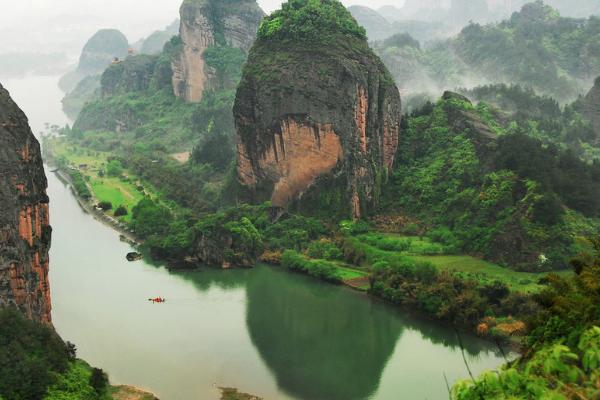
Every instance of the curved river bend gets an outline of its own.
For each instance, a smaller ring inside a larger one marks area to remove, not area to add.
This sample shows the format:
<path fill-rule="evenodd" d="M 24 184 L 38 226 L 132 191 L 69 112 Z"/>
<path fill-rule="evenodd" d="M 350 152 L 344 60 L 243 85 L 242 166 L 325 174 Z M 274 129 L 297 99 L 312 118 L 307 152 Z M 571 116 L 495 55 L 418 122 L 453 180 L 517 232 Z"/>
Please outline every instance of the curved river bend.
<path fill-rule="evenodd" d="M 453 330 L 407 316 L 390 306 L 370 300 L 361 294 L 267 266 L 260 266 L 252 270 L 224 271 L 212 270 L 184 273 L 173 273 L 145 262 L 128 263 L 124 256 L 132 247 L 119 241 L 118 234 L 83 212 L 67 188 L 52 173 L 48 173 L 52 223 L 54 231 L 51 252 L 51 278 L 54 324 L 61 336 L 77 345 L 79 356 L 108 372 L 113 382 L 137 385 L 155 393 L 163 400 L 217 399 L 217 386 L 236 387 L 269 400 L 292 399 L 350 400 L 355 399 L 448 399 L 444 373 L 451 382 L 468 375 Z M 57 77 L 29 77 L 2 82 L 27 114 L 36 133 L 43 129 L 44 122 L 64 124 L 66 120 L 60 109 L 61 92 L 56 88 Z M 463 337 L 466 356 L 474 373 L 502 364 L 502 359 L 491 345 L 474 337 Z M 166 304 L 152 304 L 146 299 L 157 296 L 167 297 Z"/>

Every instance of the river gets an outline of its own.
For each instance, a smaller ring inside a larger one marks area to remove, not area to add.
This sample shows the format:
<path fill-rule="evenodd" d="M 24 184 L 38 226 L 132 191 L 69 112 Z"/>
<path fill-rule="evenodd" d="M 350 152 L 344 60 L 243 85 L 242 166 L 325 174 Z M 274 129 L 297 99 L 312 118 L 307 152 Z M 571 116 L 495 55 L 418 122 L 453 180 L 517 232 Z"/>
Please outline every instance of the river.
<path fill-rule="evenodd" d="M 409 316 L 393 307 L 370 299 L 363 294 L 267 266 L 260 266 L 252 270 L 223 271 L 207 269 L 196 272 L 174 273 L 144 261 L 129 263 L 124 257 L 132 248 L 119 240 L 118 234 L 81 210 L 68 188 L 51 173 L 47 171 L 53 231 L 50 278 L 52 290 L 53 322 L 60 336 L 77 345 L 78 356 L 108 372 L 113 383 L 135 385 L 153 392 L 162 400 L 217 399 L 219 386 L 235 387 L 269 400 L 292 399 L 350 400 L 355 399 L 448 399 L 444 373 L 450 382 L 468 375 L 455 334 L 451 329 Z M 2 82 L 29 117 L 34 132 L 43 131 L 45 122 L 62 125 L 68 122 L 59 105 L 62 93 L 57 89 L 57 77 L 29 77 Z M 503 360 L 491 344 L 466 334 L 463 339 L 467 361 L 475 373 L 498 366 Z M 147 298 L 165 296 L 166 304 L 151 304 Z"/>

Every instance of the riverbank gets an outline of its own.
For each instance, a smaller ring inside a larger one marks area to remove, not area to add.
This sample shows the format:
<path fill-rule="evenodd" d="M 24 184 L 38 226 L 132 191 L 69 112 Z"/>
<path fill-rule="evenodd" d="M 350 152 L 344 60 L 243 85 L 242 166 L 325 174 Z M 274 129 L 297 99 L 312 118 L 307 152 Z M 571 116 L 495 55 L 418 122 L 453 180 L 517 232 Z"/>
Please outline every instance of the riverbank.
<path fill-rule="evenodd" d="M 108 226 L 120 234 L 121 240 L 135 246 L 142 244 L 141 240 L 137 238 L 127 224 L 120 221 L 108 215 L 104 212 L 96 207 L 96 205 L 99 200 L 94 196 L 92 190 L 92 200 L 88 200 L 84 199 L 75 191 L 73 183 L 70 176 L 62 170 L 56 167 L 52 172 L 56 175 L 59 180 L 63 183 L 70 186 L 71 193 L 72 193 L 80 207 L 87 213 L 93 216 L 98 221 Z"/>
<path fill-rule="evenodd" d="M 109 393 L 114 400 L 160 400 L 155 396 L 149 392 L 134 386 L 128 385 L 121 385 L 117 386 L 113 386 L 109 389 Z"/>

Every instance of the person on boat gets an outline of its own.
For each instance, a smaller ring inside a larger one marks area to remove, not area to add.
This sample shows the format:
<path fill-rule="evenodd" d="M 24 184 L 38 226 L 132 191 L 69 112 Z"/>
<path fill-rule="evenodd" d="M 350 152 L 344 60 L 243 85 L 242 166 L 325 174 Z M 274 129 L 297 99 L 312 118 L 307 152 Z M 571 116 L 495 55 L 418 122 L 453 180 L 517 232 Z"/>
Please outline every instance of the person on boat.
<path fill-rule="evenodd" d="M 148 300 L 151 301 L 154 303 L 164 303 L 166 300 L 164 298 L 159 297 L 150 299 Z"/>

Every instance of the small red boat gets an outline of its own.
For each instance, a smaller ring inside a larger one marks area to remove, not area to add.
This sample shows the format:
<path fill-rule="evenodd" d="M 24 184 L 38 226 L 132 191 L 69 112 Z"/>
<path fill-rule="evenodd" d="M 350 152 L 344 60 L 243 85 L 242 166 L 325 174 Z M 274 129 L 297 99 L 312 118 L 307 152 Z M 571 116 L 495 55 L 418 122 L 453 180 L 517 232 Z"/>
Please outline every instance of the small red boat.
<path fill-rule="evenodd" d="M 165 298 L 158 297 L 149 299 L 148 300 L 154 303 L 162 303 L 166 302 L 166 300 Z"/>

